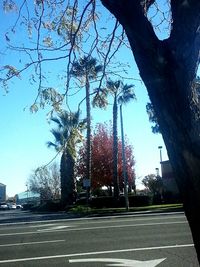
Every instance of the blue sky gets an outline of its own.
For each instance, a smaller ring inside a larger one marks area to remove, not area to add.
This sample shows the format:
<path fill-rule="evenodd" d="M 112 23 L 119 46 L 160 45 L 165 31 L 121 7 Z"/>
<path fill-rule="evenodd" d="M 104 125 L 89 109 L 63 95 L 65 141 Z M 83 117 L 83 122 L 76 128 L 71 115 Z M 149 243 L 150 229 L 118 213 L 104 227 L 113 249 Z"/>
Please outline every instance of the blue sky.
<path fill-rule="evenodd" d="M 9 92 L 7 95 L 1 88 L 0 95 L 0 127 L 1 131 L 0 146 L 1 150 L 0 157 L 0 182 L 7 185 L 7 195 L 12 196 L 27 189 L 26 188 L 26 182 L 33 169 L 49 162 L 55 155 L 54 150 L 46 147 L 46 142 L 53 139 L 50 130 L 54 125 L 49 125 L 47 121 L 48 106 L 45 110 L 40 110 L 35 114 L 30 113 L 29 108 L 38 92 L 31 86 L 27 79 L 14 79 L 9 88 Z M 131 67 L 128 74 L 137 79 L 130 82 L 135 85 L 135 90 L 137 101 L 131 103 L 124 107 L 124 130 L 130 142 L 133 146 L 136 163 L 136 174 L 138 179 L 137 183 L 139 184 L 142 178 L 146 175 L 151 173 L 155 173 L 155 168 L 160 167 L 159 160 L 159 153 L 158 146 L 163 146 L 163 159 L 167 160 L 167 155 L 163 141 L 160 134 L 155 135 L 151 131 L 151 126 L 148 120 L 145 107 L 148 101 L 148 97 L 144 85 L 138 80 L 140 78 L 132 56 L 131 52 L 122 50 L 120 56 L 126 58 L 130 63 Z M 92 123 L 102 122 L 107 121 L 112 119 L 112 111 L 110 107 L 106 111 L 97 109 L 94 109 L 92 115 L 93 119 Z M 1 20 L 6 23 L 0 26 L 1 34 L 9 26 L 11 15 L 6 16 L 0 12 Z M 8 57 L 1 55 L 0 65 L 6 65 L 8 61 L 14 64 L 17 60 L 11 52 Z M 77 95 L 69 101 L 73 109 L 77 105 Z M 21 32 L 18 38 L 23 38 L 25 33 Z M 1 37 L 1 53 L 3 50 L 3 40 Z M 56 84 L 56 77 L 51 77 L 53 83 Z M 82 106 L 84 117 L 85 109 L 84 103 Z M 53 65 L 51 70 L 57 67 Z"/>

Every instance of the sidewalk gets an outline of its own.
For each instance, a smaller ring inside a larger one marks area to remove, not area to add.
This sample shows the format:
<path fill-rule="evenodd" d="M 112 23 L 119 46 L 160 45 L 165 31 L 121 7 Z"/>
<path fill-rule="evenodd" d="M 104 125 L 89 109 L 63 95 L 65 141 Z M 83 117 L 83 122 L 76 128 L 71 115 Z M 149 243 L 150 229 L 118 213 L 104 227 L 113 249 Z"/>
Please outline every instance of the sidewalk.
<path fill-rule="evenodd" d="M 124 210 L 119 212 L 110 210 L 109 209 L 105 210 L 99 210 L 95 212 L 76 213 L 72 212 L 51 212 L 53 213 L 47 212 L 43 213 L 26 211 L 1 211 L 0 214 L 0 224 L 20 223 L 27 223 L 41 221 L 55 220 L 59 220 L 81 218 L 90 218 L 94 217 L 95 218 L 109 216 L 125 216 L 138 215 L 136 216 L 147 214 L 166 213 L 179 212 L 183 212 L 183 208 L 181 207 L 172 207 L 170 208 L 157 208 L 146 210 L 128 211 L 128 212 Z"/>

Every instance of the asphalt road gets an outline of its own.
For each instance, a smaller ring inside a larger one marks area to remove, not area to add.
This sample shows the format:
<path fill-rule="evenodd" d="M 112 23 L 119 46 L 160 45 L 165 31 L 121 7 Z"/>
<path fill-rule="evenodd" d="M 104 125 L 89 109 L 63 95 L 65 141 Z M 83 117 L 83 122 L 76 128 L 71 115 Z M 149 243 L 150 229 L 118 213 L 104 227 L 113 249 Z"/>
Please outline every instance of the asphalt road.
<path fill-rule="evenodd" d="M 54 219 L 67 219 L 72 217 L 72 214 L 64 213 L 66 212 L 44 213 L 40 213 L 27 211 L 21 210 L 15 209 L 17 210 L 6 210 L 4 211 L 0 210 L 0 224 L 5 223 L 22 222 L 26 222 L 41 221 Z"/>
<path fill-rule="evenodd" d="M 156 266 L 163 267 L 169 266 L 174 267 L 199 267 L 188 224 L 186 219 L 183 213 L 173 213 L 169 214 L 159 214 L 120 216 L 99 218 L 71 219 L 64 220 L 24 223 L 0 224 L 0 266 L 15 266 L 19 267 L 24 266 L 61 266 L 76 267 L 111 266 L 152 267 Z"/>

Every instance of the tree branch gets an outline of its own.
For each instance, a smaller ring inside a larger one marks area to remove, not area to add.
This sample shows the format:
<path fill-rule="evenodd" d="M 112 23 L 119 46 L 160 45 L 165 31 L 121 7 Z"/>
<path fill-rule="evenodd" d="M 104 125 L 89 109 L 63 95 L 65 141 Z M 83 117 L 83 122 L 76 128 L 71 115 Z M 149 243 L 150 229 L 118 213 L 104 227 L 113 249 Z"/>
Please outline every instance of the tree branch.
<path fill-rule="evenodd" d="M 188 75 L 194 78 L 195 74 L 194 68 L 196 67 L 197 61 L 194 59 L 187 59 L 187 62 L 193 64 L 193 69 L 191 66 L 187 67 L 185 66 L 186 60 L 183 67 L 180 65 L 184 63 L 180 59 L 177 62 L 177 56 L 181 57 L 181 53 L 185 53 L 188 51 L 176 51 L 176 42 L 174 41 L 174 51 L 172 48 L 173 43 L 171 43 L 175 38 L 172 33 L 171 38 L 163 41 L 160 41 L 155 34 L 152 26 L 145 15 L 142 8 L 140 0 L 129 0 L 125 1 L 121 0 L 102 0 L 102 2 L 107 9 L 114 14 L 125 30 L 128 38 L 137 64 L 142 78 L 147 88 L 151 100 L 156 109 L 155 112 L 159 119 L 159 123 L 165 121 L 160 116 L 158 107 L 166 108 L 168 113 L 176 113 L 176 107 L 179 111 L 179 122 L 175 122 L 182 125 L 182 127 L 191 127 L 191 119 L 190 114 L 185 110 L 190 110 L 191 103 L 189 97 L 189 85 L 187 90 L 187 85 L 194 80 L 189 79 Z M 175 7 L 183 1 L 179 0 L 173 0 L 172 5 L 175 13 Z M 176 21 L 178 34 L 181 35 L 182 28 L 180 22 Z M 196 3 L 196 9 L 200 4 L 199 0 L 188 0 L 189 3 Z M 181 40 L 177 41 L 181 48 L 185 47 L 185 43 L 181 45 Z M 196 59 L 199 52 L 199 44 L 196 50 Z M 200 11 L 196 17 L 199 21 Z M 180 37 L 184 43 L 188 41 Z M 192 45 L 192 41 L 191 39 L 190 45 Z M 191 73 L 189 73 L 190 67 L 191 69 Z M 192 15 L 189 11 L 189 16 Z M 196 26 L 199 24 L 196 21 Z M 186 16 L 187 12 L 183 14 Z M 192 20 L 194 24 L 195 19 Z M 169 98 L 167 100 L 165 96 Z"/>
<path fill-rule="evenodd" d="M 136 61 L 140 71 L 142 72 L 144 70 L 150 73 L 148 74 L 153 76 L 152 69 L 155 73 L 155 65 L 154 63 L 158 61 L 158 55 L 161 49 L 160 47 L 161 43 L 158 39 L 154 32 L 152 25 L 144 14 L 142 5 L 140 0 L 134 0 L 136 1 L 129 0 L 125 1 L 121 0 L 102 0 L 103 5 L 112 13 L 113 13 L 123 27 L 126 33 L 134 55 Z"/>
<path fill-rule="evenodd" d="M 151 6 L 152 5 L 155 3 L 155 0 L 140 0 L 140 3 L 143 8 L 145 13 L 147 13 L 148 10 Z"/>

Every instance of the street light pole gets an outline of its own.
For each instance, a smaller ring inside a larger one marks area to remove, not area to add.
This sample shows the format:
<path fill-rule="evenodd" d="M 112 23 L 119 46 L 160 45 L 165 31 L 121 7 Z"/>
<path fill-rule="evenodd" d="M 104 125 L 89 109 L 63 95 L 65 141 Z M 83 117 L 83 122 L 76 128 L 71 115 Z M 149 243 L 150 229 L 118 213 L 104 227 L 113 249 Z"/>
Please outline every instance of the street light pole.
<path fill-rule="evenodd" d="M 160 151 L 160 164 L 162 161 L 162 146 L 158 146 L 158 148 Z"/>
<path fill-rule="evenodd" d="M 120 115 L 121 127 L 121 131 L 122 147 L 122 153 L 123 169 L 124 185 L 124 192 L 126 207 L 127 212 L 129 209 L 128 191 L 127 187 L 128 185 L 128 179 L 126 169 L 126 165 L 125 148 L 124 135 L 123 124 L 122 107 L 122 105 L 120 105 Z"/>
<path fill-rule="evenodd" d="M 156 172 L 156 176 L 159 176 L 159 168 L 155 168 Z"/>
<path fill-rule="evenodd" d="M 28 202 L 28 184 L 26 184 L 27 190 L 27 204 Z"/>

